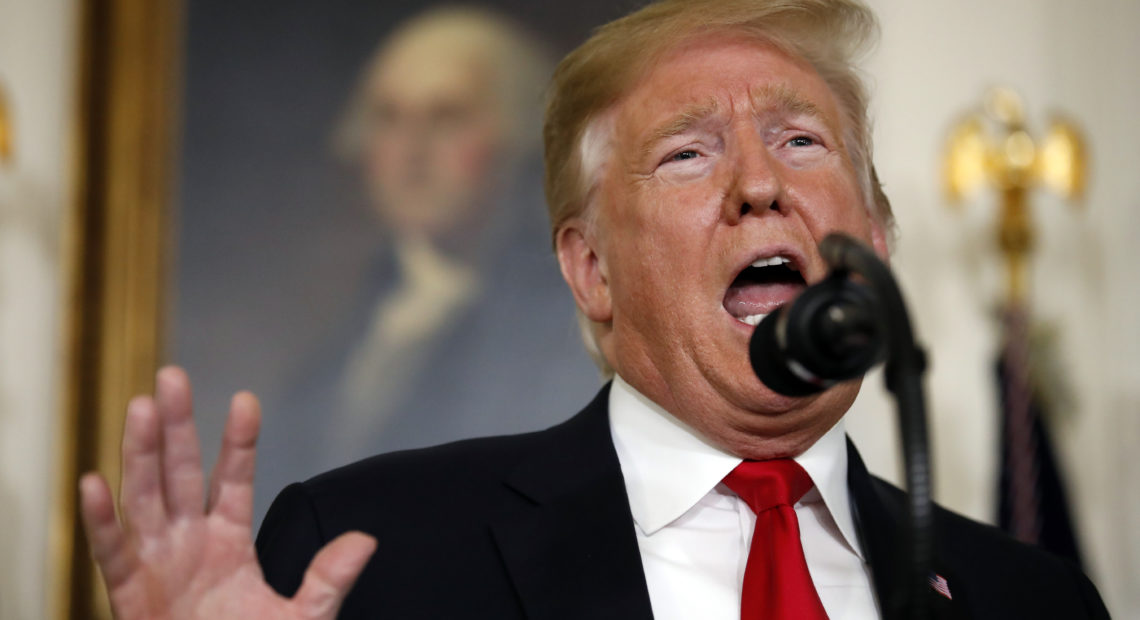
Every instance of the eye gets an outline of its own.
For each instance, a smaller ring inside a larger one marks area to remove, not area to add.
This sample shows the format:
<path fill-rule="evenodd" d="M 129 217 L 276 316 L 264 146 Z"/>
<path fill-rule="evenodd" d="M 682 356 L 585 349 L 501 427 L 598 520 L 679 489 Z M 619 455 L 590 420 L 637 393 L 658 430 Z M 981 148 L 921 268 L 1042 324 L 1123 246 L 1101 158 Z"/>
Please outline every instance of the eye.
<path fill-rule="evenodd" d="M 673 155 L 669 158 L 669 161 L 681 161 L 694 159 L 700 156 L 696 151 L 692 150 L 685 150 L 677 153 Z"/>
<path fill-rule="evenodd" d="M 788 141 L 787 145 L 794 147 L 804 147 L 816 145 L 816 141 L 814 138 L 807 136 L 797 136 Z"/>
<path fill-rule="evenodd" d="M 385 103 L 381 103 L 371 107 L 368 113 L 369 119 L 374 126 L 389 127 L 399 122 L 399 111 L 392 105 Z"/>

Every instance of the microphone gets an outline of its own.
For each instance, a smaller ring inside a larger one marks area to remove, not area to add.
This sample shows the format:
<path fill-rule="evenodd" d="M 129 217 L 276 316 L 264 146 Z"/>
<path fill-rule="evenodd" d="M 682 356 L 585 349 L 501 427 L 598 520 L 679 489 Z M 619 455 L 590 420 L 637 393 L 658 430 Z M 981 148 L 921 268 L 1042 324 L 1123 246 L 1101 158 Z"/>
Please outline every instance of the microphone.
<path fill-rule="evenodd" d="M 751 365 L 762 382 L 775 392 L 789 396 L 804 396 L 820 392 L 839 382 L 861 376 L 886 356 L 886 328 L 878 299 L 869 287 L 850 279 L 848 269 L 831 262 L 832 271 L 823 281 L 808 287 L 791 303 L 780 308 L 763 319 L 754 330 L 749 349 Z"/>
<path fill-rule="evenodd" d="M 869 247 L 843 234 L 831 234 L 820 243 L 819 251 L 831 270 L 826 279 L 805 289 L 800 296 L 763 319 L 755 329 L 749 345 L 750 362 L 756 374 L 770 389 L 787 396 L 805 396 L 822 391 L 836 383 L 860 376 L 881 360 L 887 360 L 884 375 L 887 388 L 895 398 L 902 441 L 908 499 L 908 517 L 901 548 L 907 550 L 899 575 L 906 587 L 894 598 L 882 602 L 884 618 L 929 618 L 928 582 L 933 551 L 933 511 L 924 390 L 921 380 L 926 367 L 925 353 L 916 342 L 902 295 L 889 269 Z"/>

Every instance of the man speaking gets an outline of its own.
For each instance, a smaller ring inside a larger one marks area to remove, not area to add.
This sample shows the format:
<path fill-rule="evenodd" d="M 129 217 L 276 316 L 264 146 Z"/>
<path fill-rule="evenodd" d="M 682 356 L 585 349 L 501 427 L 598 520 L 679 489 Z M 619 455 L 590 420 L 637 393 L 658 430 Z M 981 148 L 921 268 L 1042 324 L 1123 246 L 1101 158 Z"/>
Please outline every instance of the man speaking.
<path fill-rule="evenodd" d="M 124 438 L 123 526 L 116 521 L 107 484 L 91 474 L 80 483 L 85 524 L 118 617 L 352 618 L 894 618 L 904 581 L 897 563 L 905 504 L 900 491 L 870 476 L 844 434 L 842 418 L 860 389 L 857 380 L 812 396 L 791 399 L 768 390 L 752 373 L 747 352 L 757 322 L 827 274 L 817 244 L 833 231 L 863 240 L 885 259 L 893 220 L 873 171 L 865 91 L 852 60 L 874 35 L 874 17 L 854 0 L 665 0 L 605 26 L 561 63 L 553 80 L 545 125 L 546 189 L 557 256 L 578 307 L 589 346 L 612 379 L 578 415 L 546 431 L 377 456 L 290 486 L 278 496 L 252 546 L 250 525 L 253 460 L 259 413 L 252 395 L 237 394 L 203 511 L 204 483 L 192 421 L 188 380 L 177 368 L 160 371 L 156 397 L 131 401 Z M 935 618 L 1107 618 L 1095 588 L 1076 568 L 989 528 L 939 510 L 928 606 Z"/>

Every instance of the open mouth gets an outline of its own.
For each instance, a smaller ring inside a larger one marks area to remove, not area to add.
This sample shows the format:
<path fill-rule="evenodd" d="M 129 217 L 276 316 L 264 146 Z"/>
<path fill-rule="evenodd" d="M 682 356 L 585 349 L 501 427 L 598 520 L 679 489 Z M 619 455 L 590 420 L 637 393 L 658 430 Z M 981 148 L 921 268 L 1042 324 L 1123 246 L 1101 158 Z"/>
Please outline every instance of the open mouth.
<path fill-rule="evenodd" d="M 732 282 L 725 294 L 723 304 L 726 311 L 736 319 L 748 325 L 755 326 L 767 315 L 794 298 L 806 287 L 806 282 L 800 271 L 799 265 L 790 257 L 778 255 L 758 259 L 743 269 Z"/>

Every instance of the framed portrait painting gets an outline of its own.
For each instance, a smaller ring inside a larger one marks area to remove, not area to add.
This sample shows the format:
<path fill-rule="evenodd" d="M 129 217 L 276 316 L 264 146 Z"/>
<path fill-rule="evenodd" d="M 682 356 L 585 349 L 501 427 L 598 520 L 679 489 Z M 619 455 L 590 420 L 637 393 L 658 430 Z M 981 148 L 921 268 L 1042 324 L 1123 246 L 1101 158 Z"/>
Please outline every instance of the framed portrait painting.
<path fill-rule="evenodd" d="M 232 393 L 249 388 L 262 399 L 263 415 L 255 493 L 255 528 L 277 492 L 287 484 L 369 455 L 479 436 L 541 429 L 572 416 L 601 385 L 553 254 L 542 184 L 541 127 L 544 90 L 556 60 L 597 26 L 631 8 L 598 1 L 557 4 L 504 0 L 458 5 L 423 2 L 284 1 L 244 3 L 190 0 L 153 6 L 142 1 L 120 0 L 84 6 L 79 181 L 68 342 L 67 451 L 63 482 L 72 490 L 80 472 L 98 468 L 116 483 L 123 412 L 129 395 L 152 390 L 154 371 L 162 364 L 181 364 L 191 376 L 206 467 L 213 462 Z M 60 510 L 64 539 L 58 552 L 70 569 L 64 587 L 70 616 L 105 616 L 107 611 L 70 502 Z"/>

